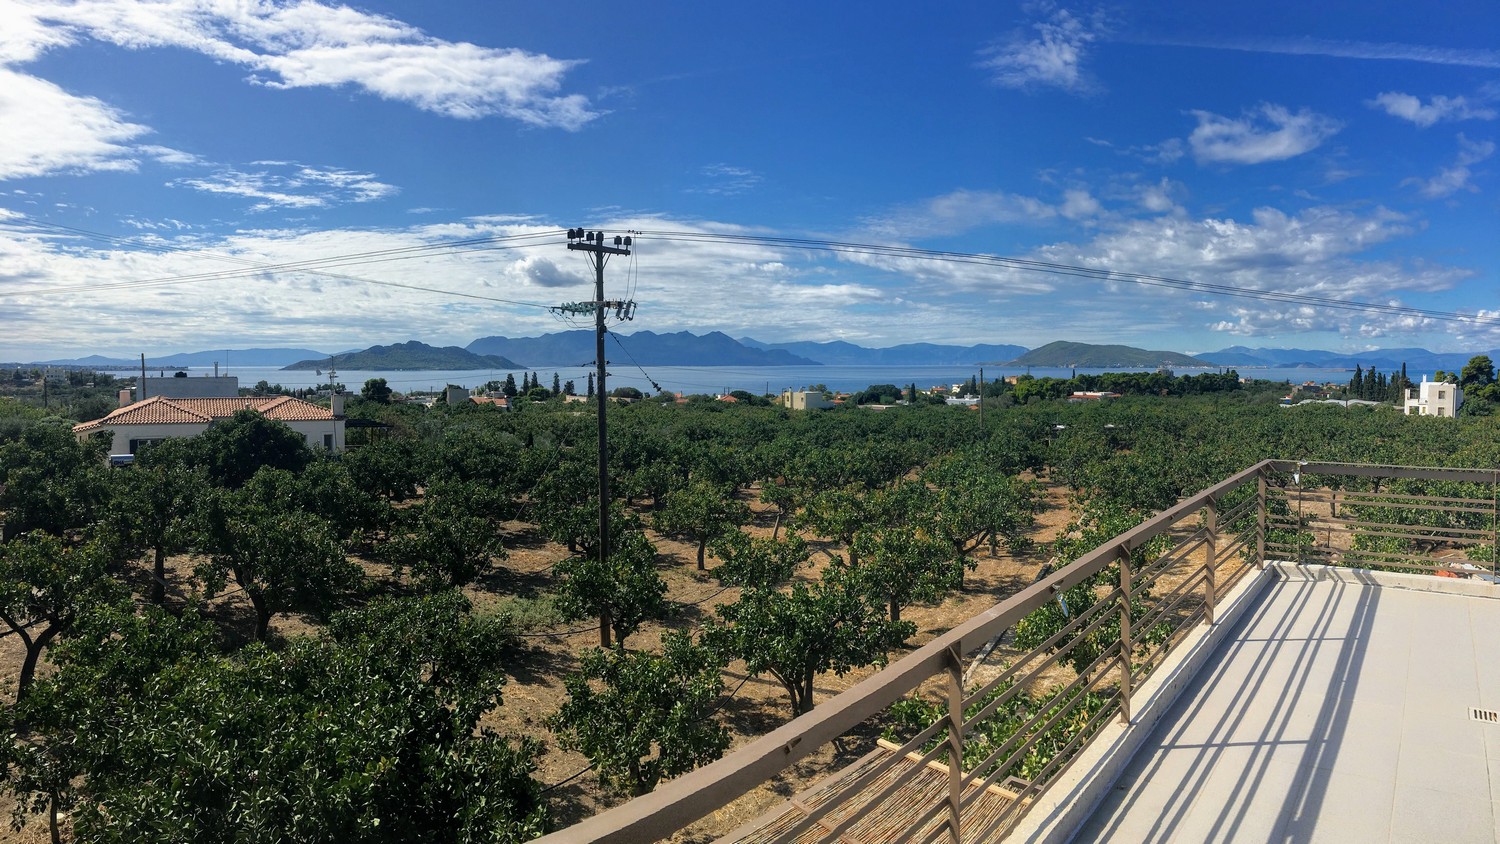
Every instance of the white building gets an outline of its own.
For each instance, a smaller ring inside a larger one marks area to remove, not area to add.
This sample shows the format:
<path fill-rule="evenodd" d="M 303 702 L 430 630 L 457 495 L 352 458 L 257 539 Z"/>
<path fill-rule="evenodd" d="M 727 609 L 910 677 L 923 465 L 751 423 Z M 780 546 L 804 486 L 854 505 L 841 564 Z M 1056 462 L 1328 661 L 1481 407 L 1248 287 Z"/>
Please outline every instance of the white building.
<path fill-rule="evenodd" d="M 783 406 L 796 410 L 825 409 L 833 407 L 833 403 L 827 400 L 821 391 L 798 391 L 784 390 L 781 396 Z"/>
<path fill-rule="evenodd" d="M 1404 407 L 1405 414 L 1450 417 L 1456 416 L 1463 403 L 1462 390 L 1455 384 L 1444 382 L 1427 382 L 1424 375 L 1423 383 L 1408 389 Z"/>
<path fill-rule="evenodd" d="M 135 454 L 142 445 L 174 437 L 191 437 L 206 430 L 214 423 L 247 409 L 259 412 L 267 418 L 283 422 L 306 437 L 310 448 L 332 452 L 345 450 L 345 421 L 342 413 L 343 395 L 334 396 L 333 409 L 325 408 L 297 398 L 278 396 L 222 398 L 171 398 L 157 396 L 119 408 L 102 418 L 74 426 L 73 431 L 80 439 L 101 431 L 109 431 L 113 438 L 110 453 L 114 455 Z"/>

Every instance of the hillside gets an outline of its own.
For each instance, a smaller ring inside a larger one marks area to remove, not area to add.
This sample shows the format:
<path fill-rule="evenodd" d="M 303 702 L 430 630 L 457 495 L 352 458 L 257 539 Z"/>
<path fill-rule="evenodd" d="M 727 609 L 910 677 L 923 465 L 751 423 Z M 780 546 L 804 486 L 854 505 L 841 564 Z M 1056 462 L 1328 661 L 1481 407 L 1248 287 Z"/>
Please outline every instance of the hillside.
<path fill-rule="evenodd" d="M 629 335 L 616 335 L 620 342 L 610 340 L 606 347 L 606 356 L 613 360 L 628 360 L 643 366 L 812 366 L 820 363 L 783 350 L 751 348 L 718 331 L 696 336 L 688 331 L 660 334 L 649 331 L 640 331 Z M 530 366 L 578 366 L 587 364 L 595 358 L 594 331 L 576 330 L 526 338 L 486 337 L 477 339 L 467 346 L 468 351 L 479 354 L 501 355 L 527 361 Z"/>
<path fill-rule="evenodd" d="M 1154 367 L 1164 365 L 1182 367 L 1208 367 L 1216 364 L 1180 353 L 1160 350 L 1147 350 L 1121 345 L 1100 345 L 1063 341 L 1056 341 L 1025 353 L 1009 363 L 1013 365 L 1056 367 Z"/>
<path fill-rule="evenodd" d="M 983 344 L 971 346 L 944 345 L 927 343 L 912 343 L 883 348 L 868 348 L 844 341 L 764 343 L 745 336 L 738 341 L 748 347 L 772 350 L 782 350 L 824 365 L 861 366 L 915 365 L 924 366 L 962 366 L 988 362 L 1009 360 L 1027 351 L 1024 346 Z"/>
<path fill-rule="evenodd" d="M 487 369 L 518 370 L 524 367 L 505 357 L 475 354 L 457 346 L 435 347 L 416 341 L 385 346 L 373 346 L 365 350 L 337 355 L 332 358 L 338 367 L 350 370 L 476 370 Z M 299 361 L 284 367 L 284 371 L 310 370 L 328 368 L 330 360 L 327 356 Z"/>

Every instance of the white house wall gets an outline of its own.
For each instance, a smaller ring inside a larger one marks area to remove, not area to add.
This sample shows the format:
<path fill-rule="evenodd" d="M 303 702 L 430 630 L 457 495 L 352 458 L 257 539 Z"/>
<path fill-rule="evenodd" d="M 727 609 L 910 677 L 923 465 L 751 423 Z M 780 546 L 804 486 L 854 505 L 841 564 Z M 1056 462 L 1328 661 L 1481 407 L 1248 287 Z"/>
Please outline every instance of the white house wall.
<path fill-rule="evenodd" d="M 130 440 L 159 439 L 194 436 L 208 429 L 208 423 L 169 423 L 150 425 L 122 424 L 112 425 L 105 429 L 112 434 L 111 454 L 130 454 Z M 308 420 L 283 423 L 306 438 L 309 447 L 316 451 L 325 451 L 325 435 L 334 434 L 333 450 L 340 453 L 346 448 L 344 420 Z"/>

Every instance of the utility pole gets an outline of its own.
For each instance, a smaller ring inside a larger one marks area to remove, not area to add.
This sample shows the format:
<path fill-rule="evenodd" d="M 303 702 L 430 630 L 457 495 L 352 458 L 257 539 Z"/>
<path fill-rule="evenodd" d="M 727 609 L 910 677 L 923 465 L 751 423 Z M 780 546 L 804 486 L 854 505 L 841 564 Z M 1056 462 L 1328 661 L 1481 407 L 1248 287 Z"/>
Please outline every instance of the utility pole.
<path fill-rule="evenodd" d="M 985 384 L 983 367 L 979 367 L 979 417 L 981 432 L 981 436 L 985 432 L 984 419 L 984 391 Z"/>
<path fill-rule="evenodd" d="M 606 566 L 609 550 L 609 515 L 608 468 L 606 424 L 606 400 L 605 317 L 607 308 L 614 307 L 618 316 L 624 317 L 627 308 L 633 312 L 634 303 L 606 301 L 604 293 L 604 269 L 610 255 L 630 255 L 631 237 L 614 236 L 612 245 L 606 245 L 604 232 L 576 229 L 568 230 L 567 249 L 586 253 L 595 270 L 595 298 L 593 302 L 561 306 L 559 310 L 580 313 L 585 305 L 591 305 L 595 318 L 596 344 L 598 487 L 598 558 L 602 569 Z M 600 646 L 609 647 L 611 643 L 611 620 L 607 612 L 600 619 Z"/>

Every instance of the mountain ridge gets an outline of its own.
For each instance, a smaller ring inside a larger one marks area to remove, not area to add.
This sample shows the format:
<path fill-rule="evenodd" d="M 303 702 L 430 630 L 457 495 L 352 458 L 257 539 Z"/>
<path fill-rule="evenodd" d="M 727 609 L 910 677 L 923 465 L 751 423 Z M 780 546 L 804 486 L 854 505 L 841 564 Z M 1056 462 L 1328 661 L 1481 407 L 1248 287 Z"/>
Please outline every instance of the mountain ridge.
<path fill-rule="evenodd" d="M 350 370 L 393 370 L 472 370 L 493 369 L 516 370 L 523 368 L 513 361 L 501 356 L 478 355 L 456 346 L 436 347 L 414 340 L 385 346 L 373 346 L 357 352 L 336 356 L 332 362 Z M 321 357 L 301 361 L 282 367 L 282 371 L 297 371 L 326 368 L 330 363 L 330 358 Z"/>

